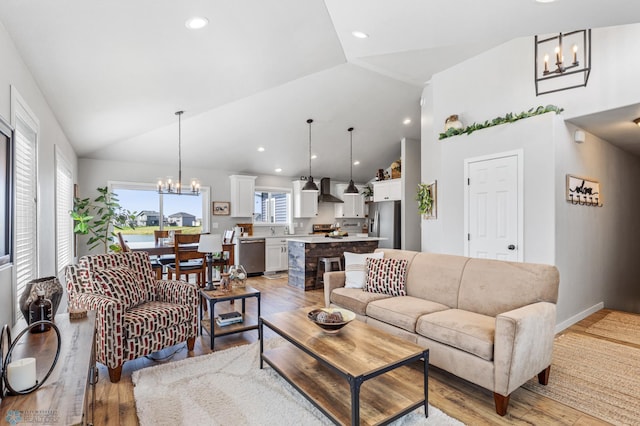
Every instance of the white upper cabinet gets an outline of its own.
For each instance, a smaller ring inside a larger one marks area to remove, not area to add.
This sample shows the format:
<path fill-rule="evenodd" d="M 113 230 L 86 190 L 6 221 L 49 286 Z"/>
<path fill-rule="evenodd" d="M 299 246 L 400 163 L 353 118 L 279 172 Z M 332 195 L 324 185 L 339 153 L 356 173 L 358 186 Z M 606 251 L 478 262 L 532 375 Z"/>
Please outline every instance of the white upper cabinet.
<path fill-rule="evenodd" d="M 305 218 L 316 217 L 318 214 L 318 192 L 311 192 L 302 191 L 302 188 L 307 181 L 303 181 L 297 180 L 293 182 L 293 195 L 294 217 L 297 218 Z"/>
<path fill-rule="evenodd" d="M 373 182 L 373 201 L 376 202 L 385 201 L 402 200 L 402 184 L 401 179 L 392 179 L 388 180 Z"/>
<path fill-rule="evenodd" d="M 356 194 L 344 194 L 344 190 L 349 186 L 346 184 L 336 184 L 333 194 L 334 195 L 344 201 L 344 203 L 335 203 L 334 208 L 335 218 L 365 218 L 365 204 L 364 197 L 360 193 Z"/>
<path fill-rule="evenodd" d="M 231 217 L 253 217 L 254 209 L 255 185 L 256 176 L 234 175 L 229 176 L 230 182 L 230 199 Z"/>

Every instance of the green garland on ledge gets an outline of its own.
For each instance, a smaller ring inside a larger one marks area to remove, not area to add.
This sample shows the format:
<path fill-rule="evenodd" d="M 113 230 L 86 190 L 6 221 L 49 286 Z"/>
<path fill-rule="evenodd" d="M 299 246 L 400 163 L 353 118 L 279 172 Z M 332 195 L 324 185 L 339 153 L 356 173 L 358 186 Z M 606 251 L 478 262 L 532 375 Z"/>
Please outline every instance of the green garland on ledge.
<path fill-rule="evenodd" d="M 556 112 L 556 114 L 560 114 L 564 109 L 554 105 L 549 105 L 545 107 L 540 106 L 533 108 L 526 112 L 521 112 L 520 114 L 508 113 L 503 117 L 497 117 L 490 121 L 486 121 L 483 123 L 474 123 L 466 127 L 460 129 L 450 128 L 444 133 L 440 133 L 439 140 L 458 135 L 465 134 L 469 135 L 475 131 L 507 123 L 512 123 L 519 120 L 547 113 L 548 112 Z"/>

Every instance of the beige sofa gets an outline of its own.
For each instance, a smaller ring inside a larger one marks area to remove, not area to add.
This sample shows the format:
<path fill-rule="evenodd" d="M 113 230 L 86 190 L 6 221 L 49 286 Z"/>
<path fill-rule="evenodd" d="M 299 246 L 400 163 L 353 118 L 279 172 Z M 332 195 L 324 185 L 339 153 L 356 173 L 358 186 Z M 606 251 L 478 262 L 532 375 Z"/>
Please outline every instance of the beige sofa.
<path fill-rule="evenodd" d="M 324 277 L 325 302 L 327 306 L 337 306 L 354 311 L 360 320 L 428 348 L 430 352 L 429 363 L 492 391 L 498 415 L 506 415 L 510 394 L 536 374 L 541 385 L 548 383 L 555 326 L 559 276 L 557 268 L 549 265 L 507 262 L 448 255 L 378 248 L 386 258 L 406 259 L 408 263 L 405 285 L 407 295 L 394 297 L 353 288 L 344 288 L 344 272 L 327 272 Z"/>

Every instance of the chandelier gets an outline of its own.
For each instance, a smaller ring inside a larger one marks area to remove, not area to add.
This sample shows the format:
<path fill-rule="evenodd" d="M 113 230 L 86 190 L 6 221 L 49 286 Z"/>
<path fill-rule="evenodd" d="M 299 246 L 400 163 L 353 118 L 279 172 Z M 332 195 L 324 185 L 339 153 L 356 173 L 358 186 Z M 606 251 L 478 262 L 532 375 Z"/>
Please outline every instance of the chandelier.
<path fill-rule="evenodd" d="M 184 111 L 178 111 L 174 114 L 178 116 L 179 131 L 178 138 L 178 179 L 174 182 L 171 176 L 168 176 L 165 180 L 159 179 L 157 187 L 158 193 L 163 194 L 188 195 L 199 195 L 200 191 L 200 184 L 196 178 L 192 179 L 190 185 L 190 190 L 183 192 L 181 161 L 181 117 Z"/>
<path fill-rule="evenodd" d="M 539 95 L 586 86 L 591 70 L 591 29 L 585 29 L 562 33 L 545 38 L 535 37 L 535 83 L 536 95 Z M 564 53 L 568 53 L 567 58 Z"/>
<path fill-rule="evenodd" d="M 312 158 L 311 149 L 311 124 L 313 123 L 313 119 L 309 119 L 305 122 L 307 122 L 309 126 L 309 176 L 307 181 L 303 187 L 301 191 L 310 192 L 314 192 L 312 191 L 318 192 L 319 190 L 317 186 L 314 182 L 313 178 L 311 174 L 311 162 Z"/>
<path fill-rule="evenodd" d="M 353 163 L 352 148 L 352 133 L 354 129 L 353 127 L 349 127 L 348 131 L 350 135 L 350 180 L 347 188 L 345 189 L 344 194 L 359 194 L 359 192 L 357 188 L 354 183 L 352 176 Z"/>

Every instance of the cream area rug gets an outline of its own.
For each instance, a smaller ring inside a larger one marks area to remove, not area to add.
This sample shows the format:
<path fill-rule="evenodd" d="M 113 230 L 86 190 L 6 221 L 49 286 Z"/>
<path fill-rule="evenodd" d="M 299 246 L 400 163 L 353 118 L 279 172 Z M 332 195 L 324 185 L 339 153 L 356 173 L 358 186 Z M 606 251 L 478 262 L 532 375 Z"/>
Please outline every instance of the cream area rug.
<path fill-rule="evenodd" d="M 595 323 L 585 330 L 588 333 L 638 345 L 640 346 L 640 315 L 615 311 L 610 313 L 600 320 Z"/>
<path fill-rule="evenodd" d="M 327 418 L 265 363 L 263 369 L 259 370 L 259 343 L 253 343 L 218 352 L 139 370 L 133 373 L 134 393 L 138 418 L 141 426 L 172 425 L 306 425 L 328 425 L 333 424 Z M 418 425 L 461 425 L 463 424 L 429 405 L 429 418 L 425 418 L 423 409 L 419 409 L 391 423 L 399 426 Z M 265 347 L 283 344 L 279 338 L 265 340 Z"/>
<path fill-rule="evenodd" d="M 524 387 L 532 391 L 616 425 L 637 425 L 640 421 L 640 349 L 577 333 L 569 332 L 556 338 L 555 342 L 549 382 L 547 386 L 538 385 L 537 378 L 526 383 Z"/>

